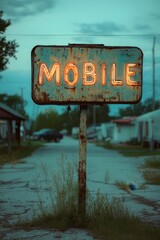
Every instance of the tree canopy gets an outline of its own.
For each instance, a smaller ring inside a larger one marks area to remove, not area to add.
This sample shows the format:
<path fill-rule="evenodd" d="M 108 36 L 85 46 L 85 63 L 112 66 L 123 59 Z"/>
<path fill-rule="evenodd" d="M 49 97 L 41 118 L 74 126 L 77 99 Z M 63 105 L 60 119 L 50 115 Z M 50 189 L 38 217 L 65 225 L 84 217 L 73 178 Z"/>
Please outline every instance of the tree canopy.
<path fill-rule="evenodd" d="M 34 129 L 32 130 L 37 130 L 35 131 L 45 128 L 54 128 L 58 130 L 61 130 L 62 129 L 61 122 L 60 118 L 57 112 L 53 110 L 47 109 L 49 110 L 45 110 L 45 112 L 41 112 L 37 117 L 34 124 Z"/>
<path fill-rule="evenodd" d="M 35 122 L 33 128 L 34 131 L 37 130 L 44 128 L 55 128 L 58 130 L 67 129 L 70 134 L 73 127 L 79 127 L 80 110 L 78 105 L 73 107 L 71 107 L 71 109 L 66 108 L 62 114 L 58 114 L 56 111 L 49 109 L 44 112 L 40 113 L 35 120 Z M 95 106 L 91 105 L 93 106 L 88 106 L 87 115 L 87 126 L 100 123 L 109 121 L 109 108 L 107 105 L 101 106 Z"/>
<path fill-rule="evenodd" d="M 0 11 L 0 71 L 3 71 L 7 69 L 7 66 L 9 62 L 10 57 L 12 57 L 16 59 L 16 50 L 18 46 L 18 45 L 15 40 L 9 41 L 7 41 L 6 36 L 5 38 L 4 34 L 7 28 L 11 25 L 11 21 L 9 20 L 5 20 L 1 17 L 3 17 L 3 13 L 4 12 Z"/>
<path fill-rule="evenodd" d="M 138 104 L 130 105 L 127 107 L 123 109 L 124 108 L 120 108 L 119 110 L 119 113 L 121 117 L 126 116 L 139 116 L 148 112 L 152 111 L 152 104 L 153 106 L 152 100 L 153 99 L 149 98 L 147 99 L 143 102 L 139 102 Z M 155 110 L 159 108 L 160 106 L 160 101 L 155 101 Z"/>
<path fill-rule="evenodd" d="M 88 112 L 87 121 L 88 125 L 97 125 L 101 123 L 108 122 L 110 119 L 109 114 L 110 110 L 108 105 L 104 104 L 106 105 L 99 106 L 93 105 L 89 105 L 88 108 Z"/>
<path fill-rule="evenodd" d="M 25 107 L 27 103 L 22 97 L 16 94 L 15 95 L 1 94 L 0 95 L 0 102 L 5 104 L 9 106 L 24 116 L 28 117 L 27 116 L 27 114 L 25 110 Z"/>

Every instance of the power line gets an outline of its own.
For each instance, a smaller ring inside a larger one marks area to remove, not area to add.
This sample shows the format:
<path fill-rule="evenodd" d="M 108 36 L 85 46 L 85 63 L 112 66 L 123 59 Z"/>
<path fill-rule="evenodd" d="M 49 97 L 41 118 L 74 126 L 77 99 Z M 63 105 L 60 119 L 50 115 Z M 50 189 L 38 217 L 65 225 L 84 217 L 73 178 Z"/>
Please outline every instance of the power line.
<path fill-rule="evenodd" d="M 22 36 L 26 37 L 37 36 L 43 37 L 41 36 L 50 37 L 67 37 L 65 36 L 71 37 L 80 36 L 80 37 L 84 36 L 84 37 L 88 36 L 93 37 L 160 37 L 160 34 L 104 34 L 82 33 L 77 33 L 61 34 L 62 33 L 56 34 L 58 33 L 52 34 L 42 34 L 36 33 L 38 34 L 26 33 L 27 34 L 23 33 L 15 33 L 11 34 L 4 34 L 7 36 Z"/>

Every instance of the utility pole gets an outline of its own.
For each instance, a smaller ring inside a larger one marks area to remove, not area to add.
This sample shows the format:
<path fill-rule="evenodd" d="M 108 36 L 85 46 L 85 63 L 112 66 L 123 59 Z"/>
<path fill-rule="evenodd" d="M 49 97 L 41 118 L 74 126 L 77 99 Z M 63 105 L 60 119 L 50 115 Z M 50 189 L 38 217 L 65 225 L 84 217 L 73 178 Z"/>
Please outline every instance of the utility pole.
<path fill-rule="evenodd" d="M 153 88 L 152 103 L 152 109 L 154 112 L 155 108 L 155 47 L 156 37 L 154 37 L 153 40 L 152 56 L 153 60 L 152 58 L 153 70 L 153 77 L 152 75 L 153 79 Z"/>
<path fill-rule="evenodd" d="M 153 40 L 152 55 L 153 73 L 152 78 L 153 76 L 153 88 L 152 103 L 152 111 L 156 110 L 155 109 L 155 47 L 156 37 L 154 37 Z M 152 135 L 150 147 L 151 151 L 155 150 L 154 149 L 154 121 L 152 118 Z"/>

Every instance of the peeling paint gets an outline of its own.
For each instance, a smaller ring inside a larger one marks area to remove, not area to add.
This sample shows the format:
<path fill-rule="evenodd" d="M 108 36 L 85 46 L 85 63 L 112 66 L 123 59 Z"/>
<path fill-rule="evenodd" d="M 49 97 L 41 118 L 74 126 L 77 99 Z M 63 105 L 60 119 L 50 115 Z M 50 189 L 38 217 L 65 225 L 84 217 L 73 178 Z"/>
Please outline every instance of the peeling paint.
<path fill-rule="evenodd" d="M 32 99 L 38 104 L 55 104 L 59 105 L 70 104 L 80 104 L 84 102 L 88 104 L 120 103 L 136 103 L 140 101 L 142 96 L 142 79 L 143 53 L 138 47 L 107 47 L 103 45 L 84 45 L 86 44 L 79 45 L 73 44 L 66 46 L 36 46 L 32 51 Z M 40 69 L 41 63 L 45 63 L 45 69 Z M 129 70 L 129 77 L 126 72 L 125 66 L 127 66 Z M 40 85 L 39 79 L 39 75 L 43 80 Z M 134 68 L 129 66 L 129 64 L 134 64 Z M 55 68 L 55 63 L 59 64 Z M 113 64 L 115 64 L 115 69 L 113 68 Z M 101 67 L 105 64 L 104 68 Z"/>

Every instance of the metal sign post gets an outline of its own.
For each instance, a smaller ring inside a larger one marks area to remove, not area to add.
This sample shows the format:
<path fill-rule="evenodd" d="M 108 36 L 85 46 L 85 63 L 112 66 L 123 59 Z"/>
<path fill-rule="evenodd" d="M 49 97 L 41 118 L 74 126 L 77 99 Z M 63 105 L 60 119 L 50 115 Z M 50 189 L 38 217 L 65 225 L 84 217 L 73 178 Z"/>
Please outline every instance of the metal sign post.
<path fill-rule="evenodd" d="M 32 50 L 31 56 L 32 64 L 32 98 L 35 103 L 40 104 L 70 105 L 71 104 L 80 105 L 80 113 L 79 154 L 79 167 L 78 171 L 79 191 L 79 210 L 80 216 L 84 216 L 86 207 L 86 147 L 87 143 L 86 136 L 87 104 L 91 104 L 100 105 L 112 103 L 137 103 L 141 100 L 142 94 L 142 76 L 143 54 L 140 48 L 134 47 L 120 46 L 114 47 L 105 46 L 102 44 L 95 45 L 91 44 L 70 44 L 67 46 L 42 46 L 44 45 L 35 46 Z"/>
<path fill-rule="evenodd" d="M 78 178 L 79 188 L 78 205 L 79 209 L 78 209 L 81 216 L 85 216 L 86 204 L 86 155 L 87 139 L 86 135 L 87 129 L 86 125 L 87 119 L 87 105 L 80 105 L 80 119 L 79 138 L 79 159 Z"/>

